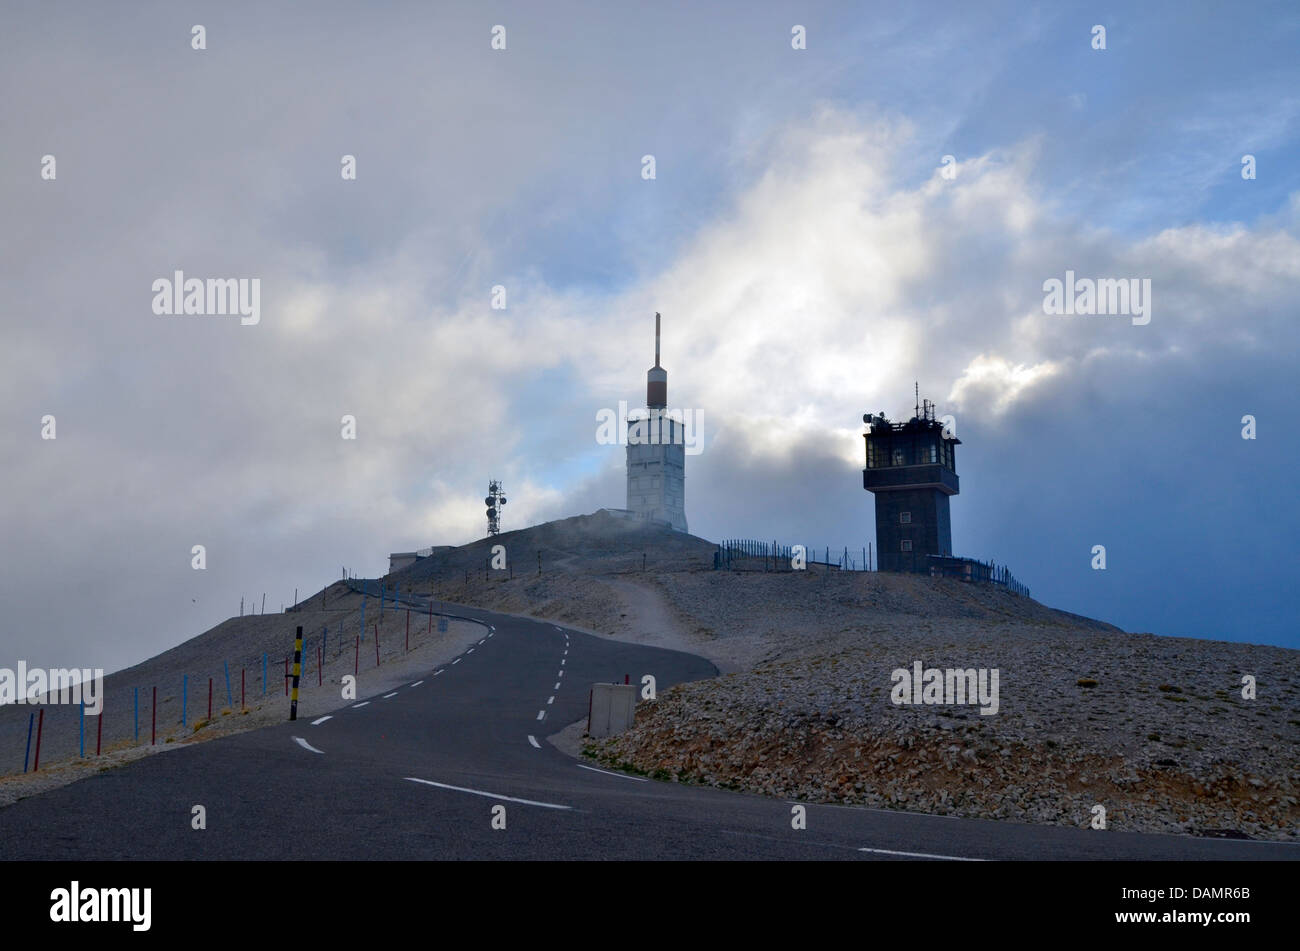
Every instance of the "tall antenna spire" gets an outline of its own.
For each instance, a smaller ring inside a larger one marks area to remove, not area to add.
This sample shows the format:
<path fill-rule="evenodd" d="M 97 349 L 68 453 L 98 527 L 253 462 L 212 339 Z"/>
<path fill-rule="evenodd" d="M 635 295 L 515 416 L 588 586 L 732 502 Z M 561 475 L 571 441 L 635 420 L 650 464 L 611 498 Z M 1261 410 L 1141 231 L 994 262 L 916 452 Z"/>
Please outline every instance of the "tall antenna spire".
<path fill-rule="evenodd" d="M 666 372 L 660 365 L 660 329 L 661 319 L 660 314 L 656 312 L 655 355 L 655 365 L 647 371 L 647 408 L 663 408 L 667 407 L 666 394 L 667 376 Z"/>
<path fill-rule="evenodd" d="M 919 385 L 919 381 L 914 381 L 914 385 L 916 398 L 916 403 L 915 416 L 919 418 L 920 414 Z"/>

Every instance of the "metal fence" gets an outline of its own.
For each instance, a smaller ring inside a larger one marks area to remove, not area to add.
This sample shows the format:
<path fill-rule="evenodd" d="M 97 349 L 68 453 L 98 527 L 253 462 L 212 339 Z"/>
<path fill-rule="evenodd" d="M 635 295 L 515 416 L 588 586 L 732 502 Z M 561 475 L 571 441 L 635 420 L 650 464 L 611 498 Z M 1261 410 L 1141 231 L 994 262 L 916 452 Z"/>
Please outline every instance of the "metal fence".
<path fill-rule="evenodd" d="M 748 539 L 730 539 L 720 542 L 714 556 L 714 569 L 719 570 L 748 571 L 794 571 L 797 565 L 843 571 L 879 571 L 876 554 L 871 544 L 852 550 L 845 546 L 836 552 L 827 546 L 792 545 Z M 918 554 L 911 558 L 910 571 L 937 577 L 955 578 L 963 581 L 996 584 L 1019 596 L 1030 597 L 1030 589 L 1015 578 L 1007 566 L 963 557 Z"/>

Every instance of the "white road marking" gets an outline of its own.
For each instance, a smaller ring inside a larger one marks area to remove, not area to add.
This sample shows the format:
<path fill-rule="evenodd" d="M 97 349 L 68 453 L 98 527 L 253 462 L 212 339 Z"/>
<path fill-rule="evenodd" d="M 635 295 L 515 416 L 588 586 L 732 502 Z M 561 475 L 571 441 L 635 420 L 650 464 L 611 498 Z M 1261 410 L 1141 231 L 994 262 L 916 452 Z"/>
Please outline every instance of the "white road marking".
<path fill-rule="evenodd" d="M 560 682 L 558 682 L 554 685 L 553 689 L 558 690 L 560 687 Z"/>
<path fill-rule="evenodd" d="M 449 790 L 458 791 L 499 800 L 531 805 L 547 808 L 568 810 L 573 807 L 567 805 L 547 803 L 500 795 L 489 792 L 460 787 L 412 777 L 406 777 L 407 780 Z"/>
<path fill-rule="evenodd" d="M 981 862 L 985 859 L 912 852 L 870 848 L 858 848 L 858 851 L 881 854 L 909 857 L 924 858 L 957 861 Z"/>
<path fill-rule="evenodd" d="M 544 710 L 540 710 L 538 714 L 537 720 L 541 720 L 544 718 L 545 712 Z"/>
<path fill-rule="evenodd" d="M 467 652 L 467 654 L 472 654 L 476 648 L 470 648 Z"/>
<path fill-rule="evenodd" d="M 318 754 L 323 754 L 323 751 L 317 749 L 312 746 L 304 739 L 300 737 L 292 737 L 299 745 L 305 749 Z"/>
<path fill-rule="evenodd" d="M 443 672 L 444 672 L 444 669 L 440 669 L 436 671 L 435 672 L 434 676 L 439 675 Z"/>
<path fill-rule="evenodd" d="M 312 725 L 318 725 L 332 718 L 332 715 L 326 715 L 312 721 Z"/>
<path fill-rule="evenodd" d="M 425 682 L 422 680 L 413 683 L 408 686 L 413 687 L 415 687 L 420 685 Z"/>
<path fill-rule="evenodd" d="M 562 678 L 564 674 L 564 670 L 562 668 L 559 672 L 558 670 L 558 676 Z"/>
<path fill-rule="evenodd" d="M 393 692 L 383 696 L 383 699 L 387 699 L 396 696 L 396 691 Z"/>
<path fill-rule="evenodd" d="M 457 664 L 460 662 L 461 658 L 456 658 L 456 659 L 452 661 L 453 665 Z"/>
<path fill-rule="evenodd" d="M 561 664 L 562 662 L 562 666 L 567 662 L 563 659 L 562 658 Z"/>
<path fill-rule="evenodd" d="M 541 749 L 540 745 L 536 739 L 533 735 L 528 735 L 528 739 L 531 745 L 536 748 Z"/>
<path fill-rule="evenodd" d="M 548 705 L 552 704 L 555 698 L 553 694 L 548 700 L 547 703 Z"/>
<path fill-rule="evenodd" d="M 591 767 L 580 763 L 575 765 L 588 770 L 593 771 L 607 775 L 630 780 L 644 782 L 648 781 L 647 778 L 631 776 L 619 773 L 611 772 Z"/>
<path fill-rule="evenodd" d="M 366 701 L 353 705 L 353 708 L 359 708 L 369 704 L 370 701 Z"/>

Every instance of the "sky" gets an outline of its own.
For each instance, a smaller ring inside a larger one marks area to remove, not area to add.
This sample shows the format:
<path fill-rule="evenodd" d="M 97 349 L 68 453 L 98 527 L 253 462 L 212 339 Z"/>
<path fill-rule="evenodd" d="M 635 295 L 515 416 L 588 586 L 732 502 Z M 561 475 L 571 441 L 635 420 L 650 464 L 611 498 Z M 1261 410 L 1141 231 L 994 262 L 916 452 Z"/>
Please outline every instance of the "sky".
<path fill-rule="evenodd" d="M 951 500 L 954 551 L 1007 565 L 1041 602 L 1143 632 L 1297 646 L 1295 397 L 1300 336 L 1300 12 L 1294 5 L 858 3 L 474 4 L 12 3 L 0 15 L 0 274 L 4 347 L 0 347 L 0 665 L 122 668 L 185 640 L 265 596 L 269 611 L 340 576 L 383 574 L 388 553 L 481 538 L 488 479 L 505 483 L 504 530 L 625 504 L 623 447 L 596 441 L 600 410 L 641 404 L 660 311 L 669 402 L 702 418 L 700 453 L 686 457 L 686 511 L 692 534 L 857 548 L 874 540 L 873 497 L 862 489 L 864 412 L 911 416 L 914 384 L 956 422 L 961 493 Z M 154 313 L 155 280 L 186 277 L 258 280 L 259 319 Z M 1045 314 L 1045 283 L 1077 277 L 1150 280 L 1150 317 Z"/>

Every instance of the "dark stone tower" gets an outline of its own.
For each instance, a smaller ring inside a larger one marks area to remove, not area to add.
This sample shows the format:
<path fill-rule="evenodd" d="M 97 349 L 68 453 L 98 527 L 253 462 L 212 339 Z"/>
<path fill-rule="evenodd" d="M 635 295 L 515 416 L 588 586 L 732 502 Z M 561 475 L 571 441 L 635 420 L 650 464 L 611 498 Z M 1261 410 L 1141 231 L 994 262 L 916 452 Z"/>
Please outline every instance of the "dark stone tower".
<path fill-rule="evenodd" d="M 929 572 L 930 555 L 952 555 L 949 497 L 959 493 L 959 481 L 955 469 L 955 446 L 961 442 L 934 418 L 934 405 L 927 400 L 917 407 L 917 414 L 905 423 L 893 423 L 881 414 L 865 416 L 866 467 L 863 474 L 863 487 L 875 495 L 876 536 L 879 571 Z"/>

